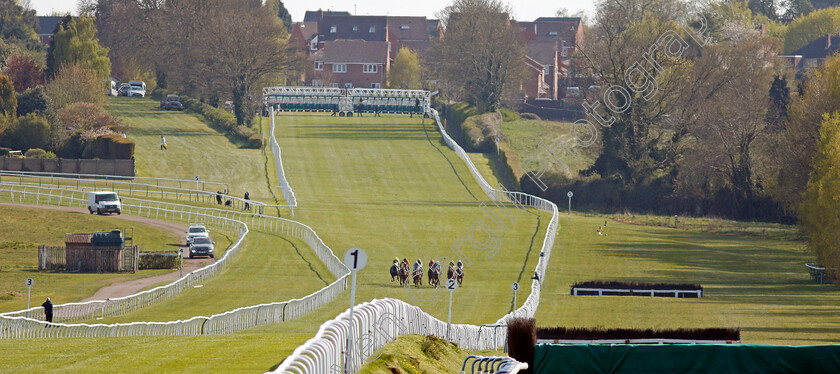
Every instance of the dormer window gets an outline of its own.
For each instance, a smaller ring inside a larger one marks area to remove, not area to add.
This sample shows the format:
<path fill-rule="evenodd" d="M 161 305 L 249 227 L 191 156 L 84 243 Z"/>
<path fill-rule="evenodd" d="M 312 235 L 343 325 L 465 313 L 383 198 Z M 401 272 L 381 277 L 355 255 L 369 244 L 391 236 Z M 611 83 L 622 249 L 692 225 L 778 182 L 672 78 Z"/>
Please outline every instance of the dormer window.
<path fill-rule="evenodd" d="M 331 26 L 330 27 L 330 33 L 336 33 L 337 31 L 337 26 L 333 25 Z"/>
<path fill-rule="evenodd" d="M 353 32 L 357 32 L 358 31 L 358 27 L 354 25 L 352 29 Z"/>
<path fill-rule="evenodd" d="M 556 36 L 559 34 L 555 31 L 552 31 L 547 34 L 550 36 Z"/>
<path fill-rule="evenodd" d="M 369 33 L 375 33 L 375 26 L 370 26 L 369 29 Z"/>
<path fill-rule="evenodd" d="M 410 28 L 410 26 L 408 25 L 401 25 L 400 28 L 402 30 L 409 30 Z"/>

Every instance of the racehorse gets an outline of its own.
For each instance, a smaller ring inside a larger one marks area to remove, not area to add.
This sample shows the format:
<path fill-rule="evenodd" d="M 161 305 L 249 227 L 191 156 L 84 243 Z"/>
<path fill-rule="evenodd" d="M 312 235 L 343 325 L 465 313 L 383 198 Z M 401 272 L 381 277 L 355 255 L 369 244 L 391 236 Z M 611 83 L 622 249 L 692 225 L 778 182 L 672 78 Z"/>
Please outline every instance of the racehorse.
<path fill-rule="evenodd" d="M 391 282 L 395 282 L 393 281 L 398 278 L 399 274 L 398 262 L 395 260 L 390 268 Z"/>
<path fill-rule="evenodd" d="M 407 283 L 407 281 L 409 274 L 410 273 L 408 264 L 404 262 L 403 261 L 400 265 L 399 271 L 398 275 L 400 280 L 400 285 L 403 286 Z"/>
<path fill-rule="evenodd" d="M 439 277 L 441 271 L 440 267 L 440 263 L 434 260 L 430 260 L 429 265 L 428 275 L 428 279 L 429 285 L 433 285 L 438 288 L 440 282 Z"/>
<path fill-rule="evenodd" d="M 418 270 L 413 272 L 413 280 L 415 287 L 420 287 L 422 284 L 422 279 L 423 275 L 422 268 Z"/>

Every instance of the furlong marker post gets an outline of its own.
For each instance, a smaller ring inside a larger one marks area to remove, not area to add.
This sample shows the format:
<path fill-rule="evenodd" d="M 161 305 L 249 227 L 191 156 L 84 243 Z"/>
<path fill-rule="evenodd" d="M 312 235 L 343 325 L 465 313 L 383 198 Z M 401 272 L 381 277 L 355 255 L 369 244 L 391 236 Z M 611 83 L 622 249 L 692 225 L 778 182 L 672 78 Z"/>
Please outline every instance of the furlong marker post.
<path fill-rule="evenodd" d="M 28 288 L 27 301 L 27 309 L 31 308 L 30 307 L 31 288 L 34 283 L 34 280 L 31 278 L 27 278 L 25 282 Z"/>
<path fill-rule="evenodd" d="M 347 341 L 347 349 L 344 368 L 346 374 L 347 373 L 351 372 L 351 360 L 353 349 L 353 339 L 355 338 L 353 316 L 355 299 L 356 283 L 356 279 L 357 271 L 365 267 L 367 262 L 367 257 L 365 252 L 359 248 L 351 248 L 344 254 L 344 263 L 352 271 L 351 294 L 349 320 L 350 333 L 349 333 Z"/>
<path fill-rule="evenodd" d="M 453 297 L 454 290 L 458 289 L 458 282 L 453 278 L 447 279 L 446 289 L 450 291 L 449 305 L 449 309 L 447 325 L 446 339 L 448 342 L 450 338 L 451 320 Z"/>
<path fill-rule="evenodd" d="M 568 218 L 570 218 L 571 208 L 571 200 L 573 196 L 573 192 L 571 191 L 570 190 L 567 194 L 569 201 L 569 207 L 568 214 Z"/>

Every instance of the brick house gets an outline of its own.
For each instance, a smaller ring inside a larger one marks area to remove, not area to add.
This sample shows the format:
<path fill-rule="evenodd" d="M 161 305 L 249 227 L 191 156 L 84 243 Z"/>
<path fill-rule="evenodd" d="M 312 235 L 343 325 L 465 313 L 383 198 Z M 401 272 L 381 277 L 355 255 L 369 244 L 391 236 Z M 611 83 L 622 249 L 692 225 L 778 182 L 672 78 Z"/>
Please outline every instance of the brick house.
<path fill-rule="evenodd" d="M 815 68 L 823 64 L 825 59 L 840 50 L 840 35 L 825 34 L 826 35 L 816 39 L 799 49 L 789 55 L 779 56 L 787 59 L 796 70 L 805 70 Z"/>
<path fill-rule="evenodd" d="M 429 23 L 425 17 L 409 17 L 387 16 L 388 39 L 392 43 L 391 58 L 395 59 L 399 49 L 406 47 L 416 52 L 421 58 L 424 57 L 431 46 L 430 38 Z"/>
<path fill-rule="evenodd" d="M 579 42 L 584 36 L 581 18 L 577 17 L 541 17 L 532 22 L 516 22 L 520 29 L 520 39 L 525 43 L 527 60 L 526 61 L 529 71 L 527 78 L 522 83 L 524 93 L 530 98 L 545 98 L 558 101 L 562 95 L 563 80 L 571 77 L 570 60 L 571 55 L 575 52 Z M 531 70 L 541 68 L 543 74 L 538 78 Z"/>
<path fill-rule="evenodd" d="M 61 21 L 65 17 L 61 16 L 37 16 L 38 26 L 38 30 L 37 35 L 43 44 L 48 45 L 55 38 L 53 33 L 56 27 Z"/>
<path fill-rule="evenodd" d="M 390 47 L 387 41 L 367 41 L 359 39 L 337 39 L 339 40 L 324 41 L 318 51 L 314 52 L 310 58 L 313 70 L 306 85 L 317 86 L 348 88 L 381 88 L 387 85 L 387 74 L 390 68 Z"/>

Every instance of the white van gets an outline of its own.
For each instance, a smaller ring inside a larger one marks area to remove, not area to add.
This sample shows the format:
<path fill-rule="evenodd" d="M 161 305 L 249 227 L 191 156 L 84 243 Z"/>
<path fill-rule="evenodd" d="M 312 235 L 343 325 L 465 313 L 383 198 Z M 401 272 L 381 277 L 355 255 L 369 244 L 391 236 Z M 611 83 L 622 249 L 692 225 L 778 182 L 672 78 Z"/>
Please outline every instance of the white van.
<path fill-rule="evenodd" d="M 90 214 L 96 213 L 100 215 L 106 213 L 114 213 L 121 214 L 121 204 L 120 199 L 115 192 L 105 191 L 99 191 L 97 192 L 89 192 L 88 207 Z"/>
<path fill-rule="evenodd" d="M 143 91 L 144 95 L 148 93 L 147 90 L 147 88 L 145 82 L 141 81 L 130 81 L 129 84 L 130 86 L 139 88 Z"/>

